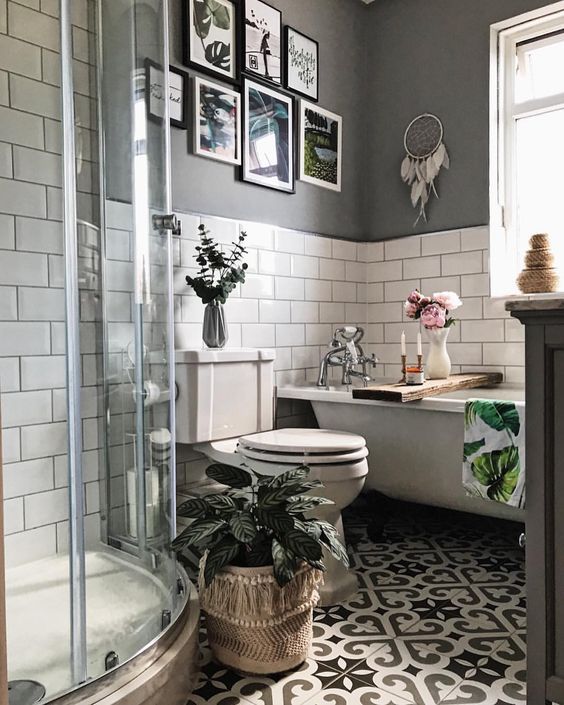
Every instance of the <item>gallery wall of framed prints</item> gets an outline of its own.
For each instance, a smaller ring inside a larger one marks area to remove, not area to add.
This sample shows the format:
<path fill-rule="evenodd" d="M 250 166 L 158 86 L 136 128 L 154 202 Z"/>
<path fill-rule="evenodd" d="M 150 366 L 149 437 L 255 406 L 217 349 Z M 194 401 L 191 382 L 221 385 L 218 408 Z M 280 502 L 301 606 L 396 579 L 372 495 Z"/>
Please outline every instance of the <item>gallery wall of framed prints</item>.
<path fill-rule="evenodd" d="M 282 12 L 263 0 L 179 0 L 182 4 L 183 63 L 196 73 L 189 81 L 186 73 L 172 66 L 170 71 L 169 92 L 171 125 L 191 132 L 194 155 L 237 166 L 238 178 L 242 181 L 291 194 L 295 192 L 295 179 L 340 193 L 342 180 L 342 117 L 319 105 L 320 47 L 317 41 L 296 27 L 284 25 Z M 162 71 L 147 61 L 148 117 L 162 118 Z M 189 83 L 193 98 L 188 100 Z"/>

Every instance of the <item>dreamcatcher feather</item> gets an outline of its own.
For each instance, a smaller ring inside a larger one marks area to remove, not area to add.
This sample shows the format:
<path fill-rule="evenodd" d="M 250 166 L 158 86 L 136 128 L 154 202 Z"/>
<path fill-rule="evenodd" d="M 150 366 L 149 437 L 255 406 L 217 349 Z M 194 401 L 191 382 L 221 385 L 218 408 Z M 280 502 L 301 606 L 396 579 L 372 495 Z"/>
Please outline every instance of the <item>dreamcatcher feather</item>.
<path fill-rule="evenodd" d="M 415 118 L 408 126 L 405 132 L 404 143 L 406 154 L 401 166 L 401 179 L 411 187 L 411 201 L 414 208 L 419 207 L 419 214 L 414 226 L 423 218 L 427 223 L 426 207 L 433 193 L 438 198 L 435 181 L 442 167 L 449 168 L 450 164 L 449 156 L 443 141 L 444 131 L 442 123 L 439 118 L 431 114 L 425 113 Z"/>

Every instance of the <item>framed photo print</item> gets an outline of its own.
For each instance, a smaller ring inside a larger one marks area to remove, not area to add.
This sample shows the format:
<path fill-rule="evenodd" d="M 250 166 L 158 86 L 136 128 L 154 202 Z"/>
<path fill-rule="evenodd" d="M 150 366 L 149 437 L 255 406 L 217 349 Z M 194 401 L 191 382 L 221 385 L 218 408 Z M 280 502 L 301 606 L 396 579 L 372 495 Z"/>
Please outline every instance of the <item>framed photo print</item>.
<path fill-rule="evenodd" d="M 285 39 L 284 84 L 287 89 L 313 101 L 317 102 L 319 87 L 319 43 L 289 26 L 285 26 Z"/>
<path fill-rule="evenodd" d="M 302 100 L 300 106 L 300 179 L 319 186 L 336 191 L 341 191 L 342 155 L 342 117 L 306 101 Z"/>
<path fill-rule="evenodd" d="M 194 80 L 195 113 L 194 148 L 195 153 L 202 156 L 232 164 L 241 164 L 241 98 L 240 94 L 230 89 L 201 78 L 197 77 Z"/>
<path fill-rule="evenodd" d="M 294 98 L 272 87 L 246 78 L 243 85 L 244 125 L 243 129 L 244 141 L 242 172 L 242 180 L 286 192 L 293 193 L 295 189 L 294 158 Z"/>
<path fill-rule="evenodd" d="M 244 68 L 247 72 L 280 85 L 282 81 L 281 69 L 282 25 L 282 15 L 280 11 L 272 7 L 262 0 L 245 0 L 244 7 L 244 29 L 243 34 L 244 52 Z"/>
<path fill-rule="evenodd" d="M 169 113 L 171 125 L 183 129 L 187 129 L 188 123 L 188 92 L 189 78 L 187 73 L 170 65 L 169 70 Z"/>
<path fill-rule="evenodd" d="M 193 67 L 200 71 L 219 77 L 228 82 L 237 82 L 239 77 L 239 59 L 238 42 L 240 34 L 240 21 L 239 0 L 183 0 L 183 41 L 184 63 Z"/>
<path fill-rule="evenodd" d="M 149 59 L 145 59 L 145 87 L 147 99 L 147 115 L 149 119 L 159 122 L 165 118 L 165 99 L 167 93 L 164 83 L 165 77 L 162 67 Z M 187 129 L 187 74 L 170 65 L 169 70 L 169 85 L 168 89 L 169 109 L 169 114 L 171 125 Z"/>

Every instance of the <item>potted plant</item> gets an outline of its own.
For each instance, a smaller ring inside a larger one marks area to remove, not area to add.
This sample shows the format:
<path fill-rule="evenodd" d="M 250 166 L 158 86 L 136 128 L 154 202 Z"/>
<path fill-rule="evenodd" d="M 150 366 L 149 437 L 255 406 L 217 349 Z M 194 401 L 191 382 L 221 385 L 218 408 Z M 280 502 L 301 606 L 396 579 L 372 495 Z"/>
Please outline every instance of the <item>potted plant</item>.
<path fill-rule="evenodd" d="M 196 248 L 195 258 L 200 268 L 196 277 L 186 276 L 186 281 L 206 306 L 203 324 L 203 341 L 210 348 L 223 348 L 228 340 L 228 333 L 223 306 L 238 283 L 245 283 L 245 275 L 248 265 L 242 261 L 244 255 L 247 251 L 244 247 L 244 242 L 247 236 L 246 232 L 241 232 L 237 241 L 229 252 L 224 252 L 222 248 L 211 235 L 203 223 L 199 227 L 200 244 Z"/>
<path fill-rule="evenodd" d="M 261 475 L 253 470 L 222 464 L 212 464 L 206 471 L 208 477 L 228 487 L 224 492 L 190 500 L 179 507 L 178 514 L 195 520 L 174 542 L 173 549 L 180 551 L 188 546 L 202 556 L 200 563 L 199 590 L 202 609 L 206 616 L 207 632 L 212 653 L 219 662 L 239 672 L 257 674 L 271 674 L 286 671 L 299 665 L 307 658 L 312 636 L 312 615 L 319 598 L 317 588 L 322 581 L 324 548 L 348 567 L 348 556 L 335 528 L 328 522 L 310 517 L 309 513 L 321 505 L 332 504 L 330 500 L 306 493 L 324 487 L 320 481 L 309 479 L 309 467 L 300 466 L 273 477 Z"/>

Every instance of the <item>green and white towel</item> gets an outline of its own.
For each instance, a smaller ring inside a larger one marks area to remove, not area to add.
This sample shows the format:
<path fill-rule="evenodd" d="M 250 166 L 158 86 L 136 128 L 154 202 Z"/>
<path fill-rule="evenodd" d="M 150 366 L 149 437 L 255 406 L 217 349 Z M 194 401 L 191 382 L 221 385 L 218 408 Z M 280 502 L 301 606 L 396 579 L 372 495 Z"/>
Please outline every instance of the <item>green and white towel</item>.
<path fill-rule="evenodd" d="M 471 399 L 466 402 L 464 423 L 465 428 L 463 472 L 463 483 L 467 495 L 495 501 L 519 508 L 525 508 L 525 403 L 519 403 L 481 399 Z"/>

